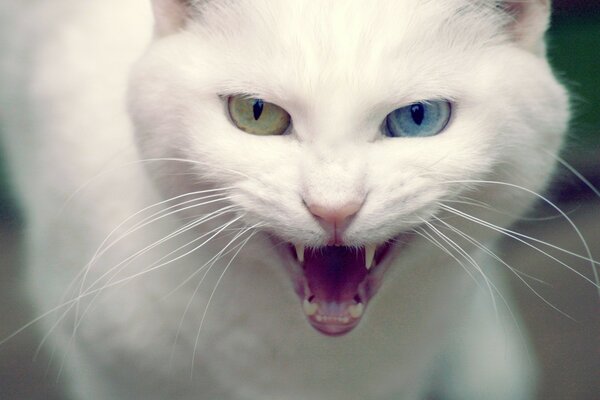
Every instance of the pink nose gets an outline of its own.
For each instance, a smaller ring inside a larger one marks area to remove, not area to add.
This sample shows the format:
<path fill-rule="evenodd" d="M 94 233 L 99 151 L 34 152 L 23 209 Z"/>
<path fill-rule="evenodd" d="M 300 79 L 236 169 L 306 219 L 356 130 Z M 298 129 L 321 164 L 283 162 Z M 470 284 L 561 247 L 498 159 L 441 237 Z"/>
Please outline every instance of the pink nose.
<path fill-rule="evenodd" d="M 362 203 L 354 202 L 349 202 L 340 207 L 326 207 L 319 204 L 312 204 L 308 205 L 309 211 L 320 220 L 333 226 L 334 229 L 338 229 L 343 228 L 346 224 L 347 220 L 356 214 L 362 205 Z"/>

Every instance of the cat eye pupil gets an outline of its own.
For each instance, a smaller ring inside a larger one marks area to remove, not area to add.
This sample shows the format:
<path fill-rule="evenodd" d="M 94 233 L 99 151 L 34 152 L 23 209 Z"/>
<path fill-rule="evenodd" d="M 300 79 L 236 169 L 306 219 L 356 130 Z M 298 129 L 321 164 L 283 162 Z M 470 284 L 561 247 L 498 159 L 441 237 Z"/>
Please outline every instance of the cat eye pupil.
<path fill-rule="evenodd" d="M 415 104 L 411 106 L 411 115 L 413 120 L 417 125 L 421 125 L 423 122 L 425 115 L 425 110 L 422 104 Z"/>
<path fill-rule="evenodd" d="M 264 104 L 263 100 L 257 99 L 254 101 L 253 108 L 253 115 L 255 120 L 258 120 L 260 117 L 263 111 Z"/>

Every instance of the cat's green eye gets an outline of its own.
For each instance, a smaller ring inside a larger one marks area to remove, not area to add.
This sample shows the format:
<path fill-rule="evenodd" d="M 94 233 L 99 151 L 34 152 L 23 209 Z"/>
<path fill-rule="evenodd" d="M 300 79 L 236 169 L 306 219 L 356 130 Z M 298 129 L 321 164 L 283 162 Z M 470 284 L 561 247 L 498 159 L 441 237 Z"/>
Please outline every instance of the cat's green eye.
<path fill-rule="evenodd" d="M 284 109 L 274 104 L 266 102 L 260 99 L 252 98 L 238 95 L 228 97 L 228 108 L 231 119 L 238 128 L 248 133 L 261 136 L 278 135 L 285 133 L 291 122 L 291 117 Z"/>

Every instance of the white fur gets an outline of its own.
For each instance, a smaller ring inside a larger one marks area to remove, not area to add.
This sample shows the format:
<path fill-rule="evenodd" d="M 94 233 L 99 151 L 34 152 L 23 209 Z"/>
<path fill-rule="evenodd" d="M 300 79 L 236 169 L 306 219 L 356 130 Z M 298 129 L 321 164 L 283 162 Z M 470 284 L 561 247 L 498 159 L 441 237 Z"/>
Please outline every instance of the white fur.
<path fill-rule="evenodd" d="M 0 11 L 2 26 L 12 34 L 1 36 L 9 53 L 2 58 L 1 99 L 7 153 L 29 226 L 29 285 L 41 313 L 53 307 L 110 232 L 134 213 L 165 198 L 196 190 L 229 187 L 227 203 L 240 209 L 169 241 L 117 271 L 114 282 L 144 270 L 166 254 L 237 215 L 247 227 L 255 224 L 287 241 L 321 247 L 327 235 L 302 202 L 317 201 L 330 207 L 365 200 L 344 238 L 351 244 L 381 243 L 434 216 L 447 217 L 437 204 L 463 193 L 513 214 L 514 218 L 481 209 L 475 215 L 505 228 L 527 209 L 535 196 L 507 185 L 473 184 L 473 180 L 502 181 L 540 193 L 549 179 L 568 119 L 567 95 L 555 79 L 535 40 L 528 36 L 527 43 L 512 40 L 510 20 L 487 1 L 448 0 L 432 1 L 380 0 L 366 6 L 364 1 L 314 1 L 246 0 L 202 2 L 179 31 L 164 20 L 148 50 L 153 21 L 149 2 L 144 0 L 56 1 L 51 3 L 7 1 Z M 399 254 L 360 326 L 344 338 L 326 338 L 307 324 L 278 254 L 262 232 L 250 239 L 220 281 L 228 257 L 223 258 L 196 292 L 197 279 L 166 296 L 229 242 L 229 237 L 216 238 L 188 257 L 100 292 L 73 335 L 73 325 L 93 296 L 85 297 L 52 332 L 50 340 L 63 356 L 71 391 L 77 399 L 418 399 L 431 389 L 435 368 L 443 357 L 455 373 L 446 375 L 445 394 L 462 399 L 530 399 L 533 379 L 511 319 L 497 327 L 484 280 L 479 288 L 454 260 L 421 238 Z M 381 135 L 381 124 L 388 113 L 411 102 L 440 98 L 454 101 L 451 125 L 438 136 L 419 139 L 390 139 Z M 282 137 L 256 137 L 240 131 L 229 120 L 223 98 L 238 93 L 254 95 L 284 107 L 292 116 L 293 132 Z M 180 218 L 173 215 L 136 232 L 101 255 L 70 297 L 99 279 L 96 288 L 111 283 L 103 273 L 139 250 L 183 226 Z M 456 218 L 452 224 L 481 241 L 491 243 L 499 234 Z M 126 115 L 126 80 L 135 60 L 141 57 L 133 69 L 128 100 L 134 128 Z M 485 269 L 493 260 L 462 242 Z M 220 208 L 217 204 L 188 212 L 187 216 Z M 217 282 L 219 286 L 203 321 L 206 305 Z M 44 318 L 46 333 L 54 326 L 54 317 Z"/>

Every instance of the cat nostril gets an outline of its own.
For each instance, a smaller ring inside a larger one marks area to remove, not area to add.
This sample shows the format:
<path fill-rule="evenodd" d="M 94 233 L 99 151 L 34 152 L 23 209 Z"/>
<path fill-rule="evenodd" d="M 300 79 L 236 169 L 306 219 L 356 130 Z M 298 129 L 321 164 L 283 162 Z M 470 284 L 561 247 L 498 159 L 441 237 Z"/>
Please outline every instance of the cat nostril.
<path fill-rule="evenodd" d="M 307 205 L 310 212 L 320 220 L 336 227 L 340 227 L 344 225 L 345 222 L 359 211 L 362 205 L 362 202 L 349 202 L 342 206 L 338 207 L 328 207 L 317 204 L 311 204 Z"/>

